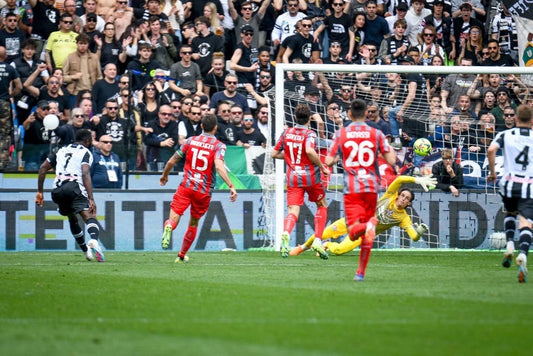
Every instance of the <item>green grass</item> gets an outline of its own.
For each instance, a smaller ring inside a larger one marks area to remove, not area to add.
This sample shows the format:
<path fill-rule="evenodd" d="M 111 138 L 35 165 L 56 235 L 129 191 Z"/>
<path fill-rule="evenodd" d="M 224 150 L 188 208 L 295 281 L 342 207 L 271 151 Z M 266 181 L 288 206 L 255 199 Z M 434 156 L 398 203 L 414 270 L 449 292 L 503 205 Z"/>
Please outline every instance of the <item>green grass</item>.
<path fill-rule="evenodd" d="M 533 320 L 533 287 L 531 283 L 521 285 L 517 283 L 515 266 L 507 270 L 500 266 L 501 254 L 486 252 L 430 252 L 374 251 L 370 261 L 365 282 L 356 284 L 352 279 L 358 262 L 358 254 L 335 257 L 323 262 L 310 253 L 285 259 L 273 252 L 190 253 L 190 264 L 174 265 L 174 253 L 107 253 L 105 264 L 86 262 L 80 253 L 1 253 L 0 326 L 0 355 L 331 355 L 495 355 L 528 354 Z"/>

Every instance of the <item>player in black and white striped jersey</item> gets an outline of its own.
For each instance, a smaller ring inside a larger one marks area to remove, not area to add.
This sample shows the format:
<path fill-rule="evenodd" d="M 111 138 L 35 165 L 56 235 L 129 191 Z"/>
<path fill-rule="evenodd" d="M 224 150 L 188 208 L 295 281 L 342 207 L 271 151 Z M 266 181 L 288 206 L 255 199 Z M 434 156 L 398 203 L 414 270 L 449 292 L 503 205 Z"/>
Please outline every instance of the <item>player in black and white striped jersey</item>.
<path fill-rule="evenodd" d="M 98 262 L 104 262 L 104 256 L 98 241 L 99 233 L 99 227 L 96 218 L 96 207 L 93 197 L 90 170 L 93 161 L 93 157 L 89 148 L 92 142 L 92 135 L 90 130 L 82 129 L 76 132 L 76 142 L 60 148 L 56 154 L 52 153 L 42 164 L 39 170 L 38 181 L 38 190 L 35 201 L 39 206 L 43 207 L 43 188 L 46 172 L 55 167 L 56 177 L 53 184 L 52 199 L 57 205 L 60 214 L 68 217 L 71 231 L 76 241 L 84 253 L 87 260 L 92 261 L 95 257 Z M 87 225 L 87 229 L 91 239 L 85 245 L 84 231 L 78 224 L 77 213 L 81 216 Z"/>
<path fill-rule="evenodd" d="M 488 149 L 487 154 L 490 173 L 487 177 L 487 182 L 496 182 L 495 162 L 497 151 L 501 149 L 503 153 L 503 174 L 499 183 L 506 214 L 504 221 L 504 226 L 506 234 L 507 244 L 503 262 L 503 267 L 510 267 L 514 252 L 514 239 L 515 221 L 517 214 L 519 219 L 519 254 L 516 260 L 519 270 L 518 278 L 520 283 L 526 282 L 527 276 L 527 256 L 533 233 L 533 136 L 532 123 L 533 109 L 526 105 L 520 105 L 517 110 L 516 121 L 516 127 L 498 133 Z"/>

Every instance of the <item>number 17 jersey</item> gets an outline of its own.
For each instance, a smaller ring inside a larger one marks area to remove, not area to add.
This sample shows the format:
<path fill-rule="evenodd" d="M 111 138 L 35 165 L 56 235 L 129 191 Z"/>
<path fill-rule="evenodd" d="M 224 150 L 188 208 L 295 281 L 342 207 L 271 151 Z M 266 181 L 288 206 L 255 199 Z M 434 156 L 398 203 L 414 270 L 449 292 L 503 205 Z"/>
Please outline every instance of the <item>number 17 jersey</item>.
<path fill-rule="evenodd" d="M 353 122 L 349 126 L 341 128 L 335 135 L 333 144 L 330 149 L 329 156 L 333 157 L 338 156 L 341 158 L 344 171 L 344 185 L 343 192 L 346 194 L 359 193 L 378 193 L 380 188 L 380 179 L 377 154 L 390 152 L 391 148 L 385 136 L 381 131 L 371 127 L 362 122 Z"/>

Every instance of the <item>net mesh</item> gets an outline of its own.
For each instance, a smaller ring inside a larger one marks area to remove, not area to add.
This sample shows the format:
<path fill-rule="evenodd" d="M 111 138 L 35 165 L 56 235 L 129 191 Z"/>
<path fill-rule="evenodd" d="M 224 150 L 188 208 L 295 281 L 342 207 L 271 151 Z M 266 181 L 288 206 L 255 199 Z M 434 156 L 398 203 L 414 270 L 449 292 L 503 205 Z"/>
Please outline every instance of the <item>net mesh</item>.
<path fill-rule="evenodd" d="M 495 186 L 484 181 L 488 171 L 486 150 L 496 133 L 509 127 L 514 119 L 505 114 L 513 112 L 517 105 L 531 102 L 528 73 L 521 74 L 514 69 L 477 67 L 427 67 L 401 66 L 285 65 L 281 68 L 283 81 L 278 74 L 276 82 L 276 96 L 271 98 L 272 114 L 270 122 L 277 138 L 285 127 L 295 126 L 294 111 L 299 104 L 307 104 L 313 113 L 310 127 L 317 133 L 319 157 L 324 160 L 336 130 L 349 123 L 348 113 L 350 102 L 355 98 L 364 99 L 368 105 L 370 124 L 381 129 L 389 137 L 397 152 L 397 173 L 405 175 L 430 174 L 434 163 L 440 160 L 440 151 L 446 148 L 452 150 L 456 161 L 462 165 L 465 183 L 464 188 L 480 189 L 489 194 L 496 194 Z M 285 189 L 276 184 L 276 176 L 285 174 L 273 164 L 268 153 L 262 180 L 263 188 L 261 222 L 266 246 L 276 246 L 274 237 L 280 234 L 280 217 L 286 213 L 278 213 L 276 222 L 275 209 L 285 209 L 285 201 L 276 201 L 275 189 Z M 376 237 L 376 246 L 386 248 L 422 248 L 447 247 L 447 242 L 430 232 L 418 242 L 411 241 L 405 232 L 398 228 L 394 228 Z M 327 183 L 328 199 L 342 201 L 342 168 L 335 166 Z M 425 137 L 433 144 L 430 152 L 425 158 L 415 154 L 412 147 L 416 139 Z M 380 166 L 383 190 L 396 178 L 394 172 L 384 161 Z M 413 222 L 422 222 L 416 213 L 409 211 Z M 268 152 L 276 142 L 269 142 Z M 506 94 L 507 100 L 503 101 L 502 93 Z M 497 166 L 503 162 L 498 157 Z"/>

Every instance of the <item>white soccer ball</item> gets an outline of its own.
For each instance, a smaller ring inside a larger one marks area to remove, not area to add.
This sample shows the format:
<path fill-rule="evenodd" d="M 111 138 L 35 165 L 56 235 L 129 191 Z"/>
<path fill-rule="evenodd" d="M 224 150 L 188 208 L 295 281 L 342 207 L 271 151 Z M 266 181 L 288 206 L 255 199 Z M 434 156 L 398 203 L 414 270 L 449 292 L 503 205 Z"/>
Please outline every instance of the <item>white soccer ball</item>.
<path fill-rule="evenodd" d="M 506 245 L 506 236 L 504 232 L 495 232 L 490 235 L 489 240 L 491 250 L 492 249 L 501 249 L 505 247 Z"/>
<path fill-rule="evenodd" d="M 45 116 L 43 120 L 43 124 L 46 130 L 55 130 L 59 125 L 59 119 L 56 115 L 52 114 L 49 114 Z"/>

